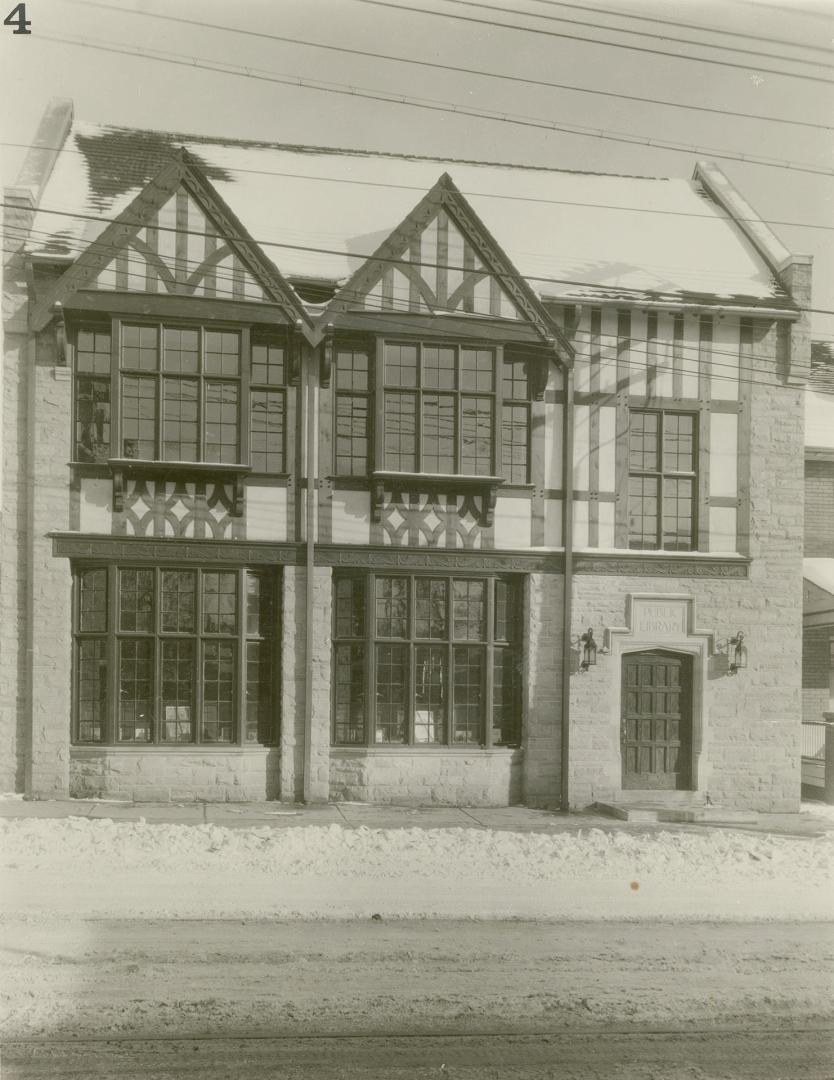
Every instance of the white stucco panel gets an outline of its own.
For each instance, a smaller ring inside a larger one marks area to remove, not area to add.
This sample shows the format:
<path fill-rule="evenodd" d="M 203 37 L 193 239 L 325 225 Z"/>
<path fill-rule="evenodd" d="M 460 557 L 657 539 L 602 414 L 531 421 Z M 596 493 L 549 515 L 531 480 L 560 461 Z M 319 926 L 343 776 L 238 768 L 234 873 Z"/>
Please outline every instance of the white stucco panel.
<path fill-rule="evenodd" d="M 287 540 L 287 501 L 288 493 L 286 488 L 274 486 L 246 485 L 246 535 L 248 540 L 263 540 L 275 542 L 283 542 Z"/>
<path fill-rule="evenodd" d="M 80 491 L 80 517 L 79 528 L 82 533 L 97 533 L 110 534 L 112 527 L 112 480 L 108 478 L 86 478 L 81 480 Z"/>

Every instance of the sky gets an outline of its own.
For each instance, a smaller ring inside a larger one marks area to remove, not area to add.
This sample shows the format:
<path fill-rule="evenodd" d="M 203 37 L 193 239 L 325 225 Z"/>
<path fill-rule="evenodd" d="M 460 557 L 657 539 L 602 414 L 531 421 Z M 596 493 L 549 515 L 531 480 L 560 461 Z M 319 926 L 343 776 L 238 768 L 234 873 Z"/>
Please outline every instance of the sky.
<path fill-rule="evenodd" d="M 834 62 L 834 1 L 708 0 L 483 0 L 235 0 L 31 0 L 25 5 L 31 33 L 21 36 L 0 24 L 0 158 L 4 184 L 12 184 L 50 98 L 71 98 L 77 118 L 105 124 L 345 148 L 359 148 L 633 175 L 691 177 L 696 160 L 712 156 L 759 214 L 775 223 L 773 230 L 791 252 L 814 255 L 814 307 L 834 310 Z M 813 337 L 834 342 L 834 314 L 814 313 Z M 530 122 L 591 129 L 597 136 L 530 126 Z M 768 158 L 779 167 L 718 156 Z M 392 59 L 355 55 L 343 49 L 384 54 Z M 657 140 L 685 147 L 680 151 L 656 147 Z M 492 117 L 464 115 L 454 109 L 491 113 Z M 223 72 L 194 66 L 195 62 L 227 68 Z M 359 96 L 377 91 L 386 101 Z M 420 109 L 403 101 L 434 104 Z"/>

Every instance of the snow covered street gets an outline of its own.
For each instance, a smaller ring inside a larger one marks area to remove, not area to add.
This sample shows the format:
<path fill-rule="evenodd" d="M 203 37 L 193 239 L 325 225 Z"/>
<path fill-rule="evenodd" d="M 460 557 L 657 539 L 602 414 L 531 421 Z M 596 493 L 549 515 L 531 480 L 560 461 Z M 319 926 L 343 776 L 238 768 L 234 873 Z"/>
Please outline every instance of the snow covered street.
<path fill-rule="evenodd" d="M 384 829 L 320 826 L 228 828 L 214 824 L 180 825 L 72 817 L 60 820 L 22 818 L 0 822 L 5 916 L 38 920 L 110 918 L 256 918 L 347 919 L 381 914 L 384 918 L 487 918 L 707 920 L 813 920 L 830 918 L 834 864 L 834 833 L 803 839 L 729 830 L 635 832 L 595 829 L 552 835 L 476 829 Z"/>

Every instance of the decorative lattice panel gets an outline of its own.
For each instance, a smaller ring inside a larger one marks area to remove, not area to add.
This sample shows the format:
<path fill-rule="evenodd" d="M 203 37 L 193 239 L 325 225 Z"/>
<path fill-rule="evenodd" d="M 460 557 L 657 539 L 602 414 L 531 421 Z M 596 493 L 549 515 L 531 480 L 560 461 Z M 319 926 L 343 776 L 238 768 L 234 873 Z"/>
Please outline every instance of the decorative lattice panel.
<path fill-rule="evenodd" d="M 379 515 L 383 544 L 397 546 L 443 547 L 477 549 L 484 547 L 486 531 L 482 525 L 484 510 L 481 494 L 418 493 L 395 489 L 386 489 Z"/>
<path fill-rule="evenodd" d="M 233 537 L 233 508 L 234 490 L 232 485 L 206 480 L 170 480 L 130 479 L 125 483 L 124 508 L 117 532 L 127 535 L 150 537 L 171 537 L 195 539 L 228 539 Z"/>

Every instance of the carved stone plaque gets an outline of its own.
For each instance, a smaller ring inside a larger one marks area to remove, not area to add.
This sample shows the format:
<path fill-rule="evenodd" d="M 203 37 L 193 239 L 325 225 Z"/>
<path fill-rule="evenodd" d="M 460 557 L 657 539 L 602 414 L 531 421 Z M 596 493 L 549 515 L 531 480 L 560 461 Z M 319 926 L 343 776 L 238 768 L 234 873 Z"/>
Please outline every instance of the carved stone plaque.
<path fill-rule="evenodd" d="M 690 601 L 684 598 L 653 598 L 635 597 L 632 602 L 632 632 L 634 637 L 661 643 L 666 638 L 678 639 L 688 635 L 688 615 Z"/>

